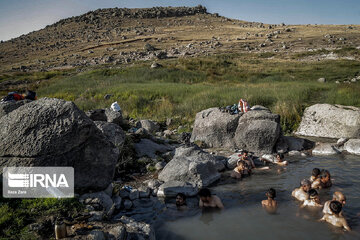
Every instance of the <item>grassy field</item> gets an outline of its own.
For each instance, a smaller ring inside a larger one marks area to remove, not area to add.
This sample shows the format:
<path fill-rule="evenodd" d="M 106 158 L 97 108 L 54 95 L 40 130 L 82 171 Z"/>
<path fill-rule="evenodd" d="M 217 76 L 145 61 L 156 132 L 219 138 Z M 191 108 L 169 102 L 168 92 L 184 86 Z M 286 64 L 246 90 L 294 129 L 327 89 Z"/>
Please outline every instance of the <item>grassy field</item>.
<path fill-rule="evenodd" d="M 97 69 L 67 76 L 56 74 L 49 80 L 42 83 L 37 90 L 39 97 L 55 97 L 73 101 L 83 110 L 108 107 L 113 102 L 117 100 L 127 116 L 135 118 L 148 118 L 162 122 L 168 118 L 176 119 L 175 123 L 190 126 L 194 119 L 196 113 L 207 108 L 236 104 L 241 97 L 247 99 L 251 105 L 262 105 L 281 115 L 283 129 L 287 134 L 294 130 L 299 123 L 304 108 L 315 103 L 327 103 L 360 106 L 360 87 L 358 83 L 348 84 L 344 83 L 336 84 L 335 81 L 344 81 L 349 80 L 360 73 L 360 62 L 347 60 L 332 60 L 317 62 L 307 62 L 292 60 L 284 60 L 280 57 L 267 58 L 262 54 L 250 54 L 246 55 L 221 55 L 205 58 L 195 58 L 163 61 L 163 68 L 149 69 L 149 63 L 141 63 L 129 67 Z M 315 81 L 324 76 L 327 80 L 326 84 Z M 103 100 L 106 94 L 112 94 L 111 99 Z"/>

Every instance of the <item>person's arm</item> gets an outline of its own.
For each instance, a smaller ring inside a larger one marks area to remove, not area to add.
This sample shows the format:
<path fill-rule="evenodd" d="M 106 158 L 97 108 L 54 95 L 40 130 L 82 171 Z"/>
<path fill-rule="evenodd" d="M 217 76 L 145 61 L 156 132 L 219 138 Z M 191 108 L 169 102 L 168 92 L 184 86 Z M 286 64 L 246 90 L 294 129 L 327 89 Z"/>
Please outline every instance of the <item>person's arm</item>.
<path fill-rule="evenodd" d="M 220 198 L 216 196 L 215 197 L 215 202 L 217 207 L 221 209 L 224 209 L 224 206 Z"/>
<path fill-rule="evenodd" d="M 327 221 L 327 214 L 323 214 L 325 215 L 318 221 Z"/>
<path fill-rule="evenodd" d="M 311 186 L 311 188 L 316 189 L 321 187 L 320 184 L 321 183 L 317 180 L 313 182 Z"/>
<path fill-rule="evenodd" d="M 199 201 L 199 207 L 202 208 L 203 208 L 203 203 L 201 199 Z"/>
<path fill-rule="evenodd" d="M 289 164 L 288 163 L 287 161 L 282 161 L 284 162 L 277 162 L 277 164 L 281 166 L 285 166 Z"/>
<path fill-rule="evenodd" d="M 306 207 L 305 202 L 305 201 L 301 204 L 300 208 L 305 208 Z"/>
<path fill-rule="evenodd" d="M 342 221 L 343 226 L 345 230 L 350 231 L 351 231 L 351 230 L 345 218 L 343 218 Z"/>
<path fill-rule="evenodd" d="M 265 206 L 266 204 L 266 200 L 262 200 L 261 204 L 263 205 L 261 206 Z"/>
<path fill-rule="evenodd" d="M 292 192 L 292 196 L 295 197 L 295 194 L 297 189 L 294 189 Z"/>

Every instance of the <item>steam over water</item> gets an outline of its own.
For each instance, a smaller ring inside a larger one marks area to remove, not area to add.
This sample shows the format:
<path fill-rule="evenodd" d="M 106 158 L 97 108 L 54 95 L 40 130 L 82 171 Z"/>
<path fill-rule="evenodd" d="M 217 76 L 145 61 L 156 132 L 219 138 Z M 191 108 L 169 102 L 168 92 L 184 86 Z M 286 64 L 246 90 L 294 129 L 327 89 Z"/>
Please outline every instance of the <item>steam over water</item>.
<path fill-rule="evenodd" d="M 222 212 L 216 212 L 203 213 L 197 208 L 195 199 L 187 201 L 191 209 L 185 213 L 180 213 L 175 210 L 167 210 L 157 218 L 155 225 L 157 239 L 169 240 L 188 239 L 226 240 L 237 239 L 274 239 L 278 240 L 285 239 L 360 239 L 360 156 L 346 155 L 324 157 L 288 158 L 290 164 L 284 168 L 272 166 L 272 170 L 255 172 L 251 177 L 238 181 L 225 178 L 217 185 L 211 188 L 212 192 L 216 194 L 223 200 L 226 210 Z M 333 180 L 333 186 L 329 189 L 319 191 L 322 203 L 331 199 L 334 191 L 342 191 L 348 199 L 343 210 L 349 224 L 353 231 L 349 233 L 323 222 L 318 221 L 322 216 L 319 210 L 312 211 L 308 209 L 299 210 L 299 203 L 291 197 L 292 190 L 299 186 L 301 179 L 310 177 L 312 169 L 316 167 L 329 170 Z M 265 199 L 265 192 L 271 187 L 276 188 L 279 208 L 276 215 L 269 215 L 261 206 L 261 200 Z"/>

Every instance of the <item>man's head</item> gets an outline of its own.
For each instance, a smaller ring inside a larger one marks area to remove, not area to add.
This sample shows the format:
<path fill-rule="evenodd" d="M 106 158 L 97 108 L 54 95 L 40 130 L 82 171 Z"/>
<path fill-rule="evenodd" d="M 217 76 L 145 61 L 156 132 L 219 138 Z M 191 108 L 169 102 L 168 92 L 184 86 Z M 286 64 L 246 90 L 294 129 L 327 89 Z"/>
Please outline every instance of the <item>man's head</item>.
<path fill-rule="evenodd" d="M 176 206 L 181 206 L 186 205 L 186 198 L 185 194 L 181 193 L 178 193 L 176 196 Z"/>
<path fill-rule="evenodd" d="M 322 170 L 320 174 L 320 180 L 322 183 L 326 183 L 330 181 L 330 176 L 331 178 L 329 171 L 327 170 Z"/>
<path fill-rule="evenodd" d="M 319 201 L 319 196 L 318 192 L 314 189 L 310 189 L 308 193 L 309 193 L 309 195 L 310 199 L 314 199 L 315 201 Z"/>
<path fill-rule="evenodd" d="M 311 186 L 311 182 L 307 179 L 303 179 L 301 182 L 301 187 L 303 191 L 308 192 L 310 190 Z"/>
<path fill-rule="evenodd" d="M 333 195 L 333 200 L 339 201 L 342 205 L 343 207 L 346 203 L 346 197 L 340 192 L 335 192 Z"/>
<path fill-rule="evenodd" d="M 209 202 L 211 199 L 211 193 L 209 189 L 207 188 L 203 188 L 199 190 L 198 195 L 200 198 L 202 202 Z"/>
<path fill-rule="evenodd" d="M 320 169 L 318 168 L 314 168 L 312 171 L 312 175 L 314 178 L 318 178 L 320 174 Z"/>
<path fill-rule="evenodd" d="M 271 188 L 267 191 L 266 196 L 272 199 L 274 199 L 276 196 L 276 190 L 272 188 Z"/>
<path fill-rule="evenodd" d="M 331 201 L 329 206 L 331 211 L 333 212 L 331 213 L 338 214 L 341 212 L 342 208 L 342 204 L 338 201 Z"/>
<path fill-rule="evenodd" d="M 284 154 L 280 153 L 279 153 L 276 155 L 276 159 L 280 162 L 282 162 L 284 158 Z"/>

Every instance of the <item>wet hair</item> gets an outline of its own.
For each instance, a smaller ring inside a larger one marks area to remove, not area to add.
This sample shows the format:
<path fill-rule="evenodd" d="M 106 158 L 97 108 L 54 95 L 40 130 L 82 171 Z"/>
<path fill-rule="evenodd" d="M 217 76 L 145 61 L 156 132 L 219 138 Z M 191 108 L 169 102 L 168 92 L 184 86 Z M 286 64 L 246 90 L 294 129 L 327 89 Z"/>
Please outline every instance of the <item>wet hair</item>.
<path fill-rule="evenodd" d="M 339 214 L 341 212 L 342 208 L 342 204 L 338 201 L 331 201 L 329 205 L 331 211 L 335 214 Z"/>
<path fill-rule="evenodd" d="M 177 197 L 175 198 L 180 197 L 185 201 L 186 199 L 186 195 L 182 193 L 179 193 L 175 196 Z"/>
<path fill-rule="evenodd" d="M 279 153 L 276 155 L 280 157 L 280 159 L 284 159 L 284 154 L 280 153 Z"/>
<path fill-rule="evenodd" d="M 244 150 L 240 153 L 244 154 L 244 153 L 248 154 L 249 152 L 246 150 Z"/>
<path fill-rule="evenodd" d="M 211 193 L 209 189 L 207 188 L 203 188 L 199 190 L 198 195 L 200 197 L 211 197 Z"/>
<path fill-rule="evenodd" d="M 316 198 L 314 197 L 318 196 L 318 192 L 314 189 L 310 189 L 308 192 L 308 193 L 311 199 L 312 198 Z"/>
<path fill-rule="evenodd" d="M 302 186 L 309 186 L 310 185 L 311 187 L 311 182 L 307 179 L 303 179 L 300 184 Z"/>
<path fill-rule="evenodd" d="M 320 178 L 326 178 L 328 175 L 330 179 L 330 172 L 327 170 L 323 169 L 322 171 L 321 169 Z"/>
<path fill-rule="evenodd" d="M 267 193 L 268 194 L 268 198 L 269 196 L 272 200 L 273 199 L 276 197 L 276 190 L 272 188 L 270 188 Z"/>
<path fill-rule="evenodd" d="M 320 169 L 318 168 L 314 168 L 312 171 L 312 176 L 317 177 L 320 175 Z"/>

